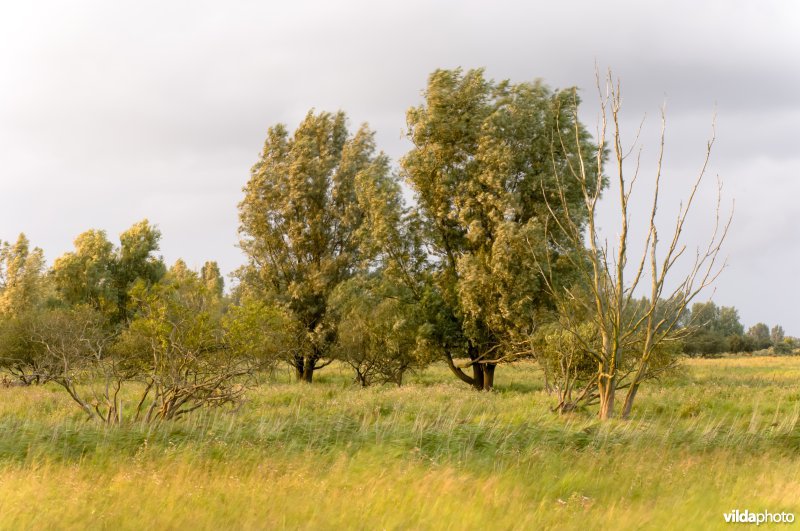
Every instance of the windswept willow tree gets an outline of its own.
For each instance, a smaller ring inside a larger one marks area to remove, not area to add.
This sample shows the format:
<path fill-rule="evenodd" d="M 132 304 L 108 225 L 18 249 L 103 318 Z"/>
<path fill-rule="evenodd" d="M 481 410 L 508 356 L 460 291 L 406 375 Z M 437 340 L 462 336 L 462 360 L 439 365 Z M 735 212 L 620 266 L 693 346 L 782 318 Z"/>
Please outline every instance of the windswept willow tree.
<path fill-rule="evenodd" d="M 550 227 L 560 236 L 553 241 L 568 241 L 573 249 L 588 245 L 584 252 L 562 252 L 559 257 L 569 260 L 578 274 L 572 287 L 556 287 L 548 264 L 536 263 L 560 310 L 560 322 L 596 365 L 595 384 L 601 420 L 614 416 L 617 391 L 625 389 L 622 417 L 629 415 L 641 384 L 670 365 L 658 358 L 687 331 L 679 325 L 689 303 L 717 278 L 723 267 L 718 258 L 731 221 L 720 218 L 720 186 L 718 182 L 716 209 L 710 209 L 714 216 L 714 227 L 708 242 L 679 265 L 679 259 L 687 254 L 682 239 L 689 212 L 695 203 L 706 172 L 714 136 L 707 144 L 704 159 L 673 224 L 665 233 L 660 232 L 657 216 L 662 188 L 665 116 L 662 109 L 662 127 L 657 161 L 653 177 L 653 192 L 647 217 L 641 255 L 628 262 L 631 247 L 630 208 L 640 169 L 640 149 L 624 147 L 620 122 L 621 98 L 619 84 L 615 85 L 609 72 L 604 91 L 598 74 L 601 105 L 597 148 L 590 152 L 581 147 L 581 156 L 566 166 L 553 165 L 559 199 L 547 202 L 551 210 Z M 618 201 L 619 236 L 616 247 L 610 246 L 598 226 L 598 206 L 603 175 L 611 171 L 611 189 Z M 569 152 L 584 131 L 573 125 L 572 140 L 563 135 L 561 150 Z M 579 104 L 576 97 L 567 100 L 567 113 L 576 118 Z M 597 338 L 590 341 L 581 331 L 588 321 Z M 613 168 L 607 168 L 605 153 L 607 143 L 611 144 Z M 581 196 L 579 208 L 575 206 L 571 195 L 577 186 Z M 634 296 L 641 291 L 648 295 L 642 300 Z"/>
<path fill-rule="evenodd" d="M 5 370 L 22 383 L 27 384 L 41 379 L 37 370 L 37 359 L 31 348 L 30 340 L 25 331 L 27 325 L 36 320 L 38 311 L 46 305 L 52 290 L 45 274 L 45 261 L 43 251 L 37 247 L 31 248 L 29 240 L 21 233 L 14 244 L 0 241 L 0 370 Z"/>
<path fill-rule="evenodd" d="M 38 303 L 44 296 L 45 289 L 43 279 L 45 264 L 43 251 L 39 247 L 30 248 L 30 242 L 24 234 L 20 234 L 14 245 L 0 241 L 0 316 L 17 316 L 21 313 L 30 309 Z"/>
<path fill-rule="evenodd" d="M 386 179 L 389 172 L 388 157 L 376 151 L 373 134 L 365 124 L 353 135 L 348 134 L 345 113 L 309 113 L 291 136 L 283 124 L 270 127 L 260 160 L 252 168 L 251 177 L 245 188 L 245 199 L 239 204 L 241 245 L 250 260 L 240 273 L 245 293 L 260 299 L 273 301 L 287 309 L 305 331 L 290 362 L 299 380 L 311 382 L 315 371 L 329 364 L 336 337 L 336 321 L 329 309 L 329 297 L 336 286 L 353 276 L 366 262 L 363 239 L 369 231 L 357 189 L 370 187 L 369 183 Z"/>
<path fill-rule="evenodd" d="M 534 259 L 527 251 L 530 242 L 546 248 L 547 197 L 556 206 L 557 186 L 552 167 L 562 171 L 577 164 L 578 153 L 597 151 L 584 127 L 568 109 L 575 91 L 553 91 L 539 81 L 528 83 L 494 82 L 485 78 L 482 70 L 456 70 L 436 70 L 429 78 L 423 104 L 408 111 L 407 119 L 412 149 L 400 162 L 407 182 L 416 195 L 422 237 L 432 257 L 432 281 L 436 291 L 431 312 L 437 328 L 448 332 L 434 335 L 454 375 L 478 389 L 492 389 L 496 364 L 513 356 L 517 339 L 531 331 L 538 319 L 536 314 L 551 303 L 539 277 L 533 273 Z M 583 199 L 577 182 L 563 182 L 564 207 L 575 213 Z M 604 182 L 592 166 L 586 167 L 588 191 L 599 194 Z M 582 242 L 554 235 L 562 240 L 562 247 L 582 246 Z M 564 149 L 554 150 L 559 138 L 564 138 Z M 575 218 L 576 226 L 582 226 L 583 220 Z"/>

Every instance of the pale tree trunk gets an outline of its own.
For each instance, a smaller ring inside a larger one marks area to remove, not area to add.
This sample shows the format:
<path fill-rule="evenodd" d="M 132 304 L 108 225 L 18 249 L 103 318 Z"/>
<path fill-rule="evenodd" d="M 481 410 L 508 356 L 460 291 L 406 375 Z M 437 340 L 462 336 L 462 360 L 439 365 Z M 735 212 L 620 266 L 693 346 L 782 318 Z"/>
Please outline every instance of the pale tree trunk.
<path fill-rule="evenodd" d="M 626 419 L 629 418 L 636 395 L 639 387 L 639 383 L 634 382 L 630 387 L 626 396 L 622 412 L 622 418 Z"/>
<path fill-rule="evenodd" d="M 553 284 L 550 255 L 547 270 L 540 265 L 539 270 L 555 300 L 563 302 L 568 311 L 576 301 L 597 327 L 602 341 L 593 357 L 598 362 L 597 387 L 600 403 L 599 417 L 604 420 L 614 416 L 615 393 L 619 384 L 617 369 L 624 364 L 633 367 L 635 374 L 627 390 L 621 414 L 623 418 L 629 417 L 641 383 L 653 377 L 648 370 L 651 355 L 658 345 L 680 337 L 681 315 L 695 297 L 714 282 L 726 265 L 718 261 L 720 249 L 728 234 L 732 212 L 726 222 L 721 215 L 721 181 L 717 185 L 717 195 L 711 236 L 707 244 L 700 245 L 681 273 L 672 270 L 686 247 L 681 241 L 688 215 L 696 199 L 700 197 L 699 188 L 706 173 L 714 137 L 713 128 L 700 169 L 684 201 L 680 204 L 676 221 L 663 241 L 657 226 L 665 136 L 665 112 L 662 107 L 660 145 L 657 151 L 654 188 L 649 204 L 649 219 L 646 223 L 641 255 L 629 265 L 630 276 L 625 272 L 629 256 L 629 207 L 639 170 L 639 157 L 634 158 L 632 177 L 626 177 L 625 159 L 636 151 L 638 139 L 631 148 L 623 147 L 620 123 L 621 96 L 618 82 L 614 82 L 609 71 L 604 89 L 599 71 L 595 74 L 600 98 L 597 149 L 593 154 L 595 173 L 588 172 L 583 153 L 579 153 L 578 164 L 568 166 L 567 173 L 579 187 L 587 208 L 584 218 L 574 219 L 569 213 L 570 207 L 562 178 L 556 170 L 558 200 L 566 216 L 559 215 L 548 202 L 547 207 L 556 227 L 578 250 L 588 246 L 588 260 L 571 260 L 568 252 L 565 256 L 581 274 L 580 282 L 589 295 L 584 299 Z M 604 188 L 604 175 L 618 195 L 619 237 L 615 253 L 596 224 L 596 207 Z M 626 310 L 634 311 L 633 298 L 641 282 L 649 276 L 651 283 L 649 299 L 638 314 L 626 315 Z M 617 166 L 613 174 L 606 171 L 605 156 L 607 149 L 609 117 L 611 121 L 611 150 Z M 574 140 L 580 140 L 577 96 L 571 104 L 575 119 Z M 576 333 L 576 326 L 568 314 L 572 331 Z M 566 149 L 565 139 L 560 137 L 562 148 Z M 644 346 L 638 347 L 640 337 Z M 634 344 L 638 352 L 632 352 Z"/>
<path fill-rule="evenodd" d="M 644 379 L 646 374 L 649 358 L 651 351 L 649 347 L 651 340 L 651 334 L 648 334 L 645 345 L 644 353 L 626 394 L 622 412 L 622 418 L 626 419 L 629 418 L 636 395 L 638 391 L 640 384 Z M 648 321 L 648 328 L 653 326 Z"/>
<path fill-rule="evenodd" d="M 616 387 L 616 378 L 614 374 L 608 370 L 611 369 L 605 363 L 600 365 L 600 369 L 601 373 L 598 379 L 598 392 L 600 401 L 599 418 L 605 420 L 612 418 L 614 414 L 614 406 Z"/>
<path fill-rule="evenodd" d="M 601 360 L 598 361 L 597 388 L 600 408 L 598 413 L 600 420 L 607 420 L 614 417 L 615 397 L 617 382 L 617 376 L 616 372 L 618 360 L 617 356 L 618 352 L 619 332 L 617 328 L 612 326 L 610 332 L 605 330 L 601 331 L 602 343 L 602 353 Z M 617 316 L 622 314 L 621 310 L 616 306 Z M 597 301 L 598 307 L 602 307 L 601 301 Z"/>

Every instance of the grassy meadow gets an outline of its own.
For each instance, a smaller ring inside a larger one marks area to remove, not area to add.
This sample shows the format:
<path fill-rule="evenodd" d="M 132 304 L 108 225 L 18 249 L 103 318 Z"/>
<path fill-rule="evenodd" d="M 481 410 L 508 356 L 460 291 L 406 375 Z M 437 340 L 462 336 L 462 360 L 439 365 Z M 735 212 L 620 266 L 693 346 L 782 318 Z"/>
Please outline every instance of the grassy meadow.
<path fill-rule="evenodd" d="M 283 374 L 253 390 L 239 411 L 208 410 L 182 421 L 154 426 L 128 422 L 109 428 L 86 422 L 65 392 L 54 386 L 0 389 L 0 528 L 7 529 L 454 529 L 710 529 L 728 527 L 721 516 L 732 509 L 800 513 L 800 357 L 757 357 L 686 361 L 680 373 L 641 389 L 632 420 L 598 423 L 590 410 L 559 417 L 549 411 L 553 398 L 546 394 L 533 364 L 498 367 L 495 393 L 477 393 L 450 376 L 445 367 L 434 367 L 398 387 L 356 388 L 343 367 L 327 367 L 312 386 L 289 383 Z"/>

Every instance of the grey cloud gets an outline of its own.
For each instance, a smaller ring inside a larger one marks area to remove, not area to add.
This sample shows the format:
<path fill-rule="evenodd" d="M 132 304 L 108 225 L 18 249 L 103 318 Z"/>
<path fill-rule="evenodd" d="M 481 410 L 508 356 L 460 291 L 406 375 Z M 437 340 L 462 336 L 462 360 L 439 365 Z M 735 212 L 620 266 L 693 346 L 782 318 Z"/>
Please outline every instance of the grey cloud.
<path fill-rule="evenodd" d="M 379 146 L 397 160 L 409 146 L 402 136 L 406 108 L 420 101 L 427 75 L 436 67 L 486 67 L 488 76 L 519 81 L 541 77 L 553 87 L 580 86 L 585 100 L 584 119 L 592 123 L 597 111 L 594 66 L 611 66 L 623 84 L 626 130 L 634 129 L 645 112 L 648 116 L 643 138 L 646 168 L 652 168 L 660 104 L 666 100 L 668 113 L 667 166 L 673 188 L 664 198 L 673 205 L 700 162 L 716 103 L 718 135 L 710 173 L 723 175 L 726 195 L 737 197 L 737 219 L 729 244 L 732 265 L 720 281 L 717 297 L 727 304 L 735 304 L 749 323 L 769 307 L 769 321 L 781 322 L 790 333 L 800 333 L 800 320 L 789 301 L 800 296 L 799 288 L 787 285 L 787 263 L 795 259 L 800 243 L 792 224 L 800 188 L 797 144 L 792 133 L 800 115 L 800 73 L 795 66 L 800 47 L 800 6 L 791 2 L 707 1 L 516 2 L 442 1 L 372 2 L 364 1 L 272 3 L 245 1 L 222 4 L 214 2 L 16 2 L 0 6 L 0 180 L 5 205 L 0 211 L 0 238 L 9 239 L 23 229 L 52 258 L 69 248 L 73 236 L 90 227 L 106 228 L 112 236 L 146 216 L 163 228 L 165 257 L 171 261 L 182 255 L 192 265 L 216 257 L 228 272 L 243 261 L 236 244 L 236 204 L 269 125 L 282 121 L 292 127 L 310 108 L 347 110 L 353 127 L 366 120 L 377 132 Z M 760 294 L 748 289 L 753 278 L 763 278 Z M 702 233 L 704 219 L 699 216 L 697 235 Z"/>

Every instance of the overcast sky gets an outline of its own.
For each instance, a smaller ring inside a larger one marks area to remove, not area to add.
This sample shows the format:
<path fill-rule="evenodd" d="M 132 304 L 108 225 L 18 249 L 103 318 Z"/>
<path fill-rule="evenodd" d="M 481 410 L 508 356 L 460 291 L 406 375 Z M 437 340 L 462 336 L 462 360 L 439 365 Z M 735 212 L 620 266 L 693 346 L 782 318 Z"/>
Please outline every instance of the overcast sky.
<path fill-rule="evenodd" d="M 662 102 L 668 107 L 665 211 L 674 206 L 701 164 L 715 111 L 717 136 L 709 176 L 723 178 L 726 205 L 736 198 L 735 220 L 724 253 L 730 263 L 717 284 L 713 301 L 737 307 L 746 327 L 760 320 L 800 335 L 798 264 L 800 260 L 800 232 L 797 228 L 800 181 L 800 3 L 792 1 L 518 1 L 289 2 L 0 1 L 0 239 L 11 240 L 22 230 L 51 260 L 71 248 L 74 236 L 89 228 L 105 229 L 113 240 L 128 226 L 146 217 L 163 231 L 162 252 L 169 264 L 181 256 L 194 268 L 213 258 L 228 272 L 244 262 L 237 247 L 237 203 L 269 126 L 281 121 L 293 128 L 309 108 L 347 111 L 353 127 L 366 120 L 377 131 L 379 146 L 396 160 L 408 147 L 403 137 L 406 108 L 419 102 L 428 74 L 436 68 L 485 67 L 488 77 L 521 81 L 541 78 L 554 87 L 580 86 L 585 100 L 584 119 L 592 128 L 596 117 L 595 64 L 612 69 L 622 82 L 624 123 L 629 137 L 645 114 L 643 180 L 650 177 Z M 687 242 L 702 241 L 713 213 L 711 188 L 701 193 Z"/>

